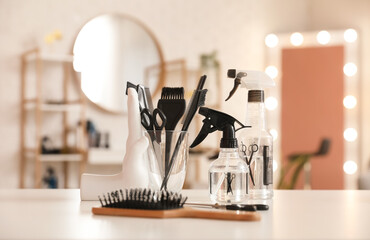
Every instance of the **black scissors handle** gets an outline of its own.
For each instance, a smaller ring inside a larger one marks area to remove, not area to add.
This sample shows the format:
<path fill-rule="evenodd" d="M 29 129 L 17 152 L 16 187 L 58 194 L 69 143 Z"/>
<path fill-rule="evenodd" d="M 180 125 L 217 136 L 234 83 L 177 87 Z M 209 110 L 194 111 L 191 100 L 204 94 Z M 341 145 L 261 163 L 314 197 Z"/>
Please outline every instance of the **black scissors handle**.
<path fill-rule="evenodd" d="M 153 110 L 152 121 L 154 125 L 156 131 L 157 130 L 163 130 L 167 122 L 167 119 L 165 115 L 162 110 L 161 110 L 157 108 Z M 158 124 L 157 117 L 158 115 L 160 120 L 161 120 L 161 124 Z"/>
<path fill-rule="evenodd" d="M 145 108 L 143 109 L 142 110 L 140 114 L 141 120 L 141 122 L 142 126 L 147 130 L 153 130 L 153 118 L 151 114 L 150 113 L 149 109 Z"/>
<path fill-rule="evenodd" d="M 143 126 L 146 130 L 162 130 L 165 126 L 167 122 L 167 119 L 165 115 L 161 110 L 157 108 L 153 110 L 153 115 L 151 115 L 150 110 L 146 108 L 144 108 L 141 112 L 140 114 L 141 118 L 141 122 Z M 161 122 L 160 125 L 157 120 L 158 119 L 157 117 L 158 115 Z"/>
<path fill-rule="evenodd" d="M 249 151 L 253 153 L 257 152 L 259 148 L 257 144 L 251 144 L 249 147 Z"/>
<path fill-rule="evenodd" d="M 255 153 L 257 152 L 259 148 L 257 144 L 253 144 L 249 146 L 249 150 L 251 153 L 250 157 L 249 158 L 249 163 L 250 165 L 254 154 Z"/>

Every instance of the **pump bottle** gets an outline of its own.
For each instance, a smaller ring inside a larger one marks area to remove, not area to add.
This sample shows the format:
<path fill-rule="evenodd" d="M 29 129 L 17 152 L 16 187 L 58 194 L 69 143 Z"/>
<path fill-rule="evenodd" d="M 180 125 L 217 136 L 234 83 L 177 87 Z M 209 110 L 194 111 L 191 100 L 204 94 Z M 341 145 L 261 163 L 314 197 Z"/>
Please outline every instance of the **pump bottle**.
<path fill-rule="evenodd" d="M 275 84 L 272 79 L 262 72 L 252 71 L 244 71 L 232 69 L 228 71 L 228 77 L 234 78 L 234 87 L 229 96 L 228 99 L 233 95 L 240 84 L 244 87 L 249 89 L 248 94 L 247 112 L 246 123 L 252 127 L 248 129 L 243 129 L 236 134 L 239 141 L 239 152 L 241 157 L 246 160 L 250 168 L 249 189 L 248 198 L 255 199 L 269 199 L 273 197 L 273 139 L 269 132 L 266 129 L 266 125 L 264 99 L 264 88 L 269 87 L 273 87 Z"/>
<path fill-rule="evenodd" d="M 238 142 L 235 136 L 235 132 L 236 132 L 234 124 L 236 122 L 240 125 L 242 130 L 245 126 L 241 123 L 231 116 L 221 112 L 207 108 L 201 106 L 199 113 L 206 117 L 203 121 L 204 124 L 200 132 L 190 147 L 194 147 L 200 143 L 206 138 L 208 134 L 217 130 L 223 132 L 223 136 L 220 143 L 220 152 L 218 157 L 211 165 L 209 169 L 209 192 L 212 202 L 223 204 L 238 203 L 244 201 L 248 193 L 248 167 L 245 161 L 239 156 L 238 147 Z"/>

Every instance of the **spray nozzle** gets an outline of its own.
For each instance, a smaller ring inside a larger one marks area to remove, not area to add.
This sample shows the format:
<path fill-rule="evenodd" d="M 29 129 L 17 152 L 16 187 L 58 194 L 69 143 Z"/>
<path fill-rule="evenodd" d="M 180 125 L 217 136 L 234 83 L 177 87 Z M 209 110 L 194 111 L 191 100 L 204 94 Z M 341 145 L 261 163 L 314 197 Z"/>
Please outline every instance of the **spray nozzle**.
<path fill-rule="evenodd" d="M 249 71 L 233 69 L 229 69 L 227 73 L 227 77 L 230 78 L 234 78 L 234 86 L 232 90 L 230 92 L 228 97 L 225 101 L 229 100 L 234 94 L 240 85 L 243 87 L 251 89 L 263 89 L 267 87 L 274 87 L 275 83 L 266 73 L 258 71 Z"/>
<path fill-rule="evenodd" d="M 220 146 L 222 148 L 237 148 L 237 141 L 235 137 L 235 132 L 243 128 L 249 127 L 251 126 L 246 126 L 236 119 L 228 114 L 204 107 L 199 108 L 199 114 L 200 114 L 206 117 L 203 121 L 203 125 L 198 135 L 191 145 L 190 148 L 194 147 L 201 143 L 208 135 L 210 133 L 217 131 L 223 131 L 223 135 Z M 235 122 L 241 126 L 235 130 Z"/>

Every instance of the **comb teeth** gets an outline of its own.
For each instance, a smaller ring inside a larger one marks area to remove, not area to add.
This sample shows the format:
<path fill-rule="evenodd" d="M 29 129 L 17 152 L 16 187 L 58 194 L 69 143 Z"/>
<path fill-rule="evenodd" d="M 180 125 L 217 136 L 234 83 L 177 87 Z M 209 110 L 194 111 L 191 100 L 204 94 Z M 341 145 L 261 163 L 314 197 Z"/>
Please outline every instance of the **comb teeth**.
<path fill-rule="evenodd" d="M 99 195 L 98 197 L 101 201 L 100 202 L 102 207 L 117 208 L 135 209 L 154 210 L 162 210 L 182 208 L 188 197 L 184 197 L 180 194 L 165 190 L 159 191 L 153 191 L 150 189 L 141 189 L 137 188 L 135 189 L 125 189 L 125 191 L 121 190 L 117 191 L 113 191 L 104 195 L 102 199 Z M 108 199 L 108 201 L 105 200 Z"/>
<path fill-rule="evenodd" d="M 189 112 L 192 108 L 193 107 L 197 109 L 198 108 L 205 105 L 207 91 L 208 91 L 207 89 L 203 89 L 201 90 L 195 90 L 193 94 L 192 98 L 189 103 L 185 112 L 184 116 L 185 116 L 182 121 L 183 124 L 190 124 L 190 122 L 186 123 L 185 123 L 187 119 L 185 119 Z M 200 93 L 199 94 L 197 98 L 194 96 L 196 96 L 196 92 Z M 194 104 L 196 103 L 197 105 L 195 106 Z M 197 99 L 194 99 L 195 98 Z M 195 112 L 194 113 L 195 115 Z M 189 122 L 189 119 L 188 120 Z M 191 122 L 191 119 L 190 120 Z"/>
<path fill-rule="evenodd" d="M 184 88 L 182 87 L 178 88 L 174 88 L 164 87 L 163 89 L 162 87 L 161 99 L 184 99 Z"/>
<path fill-rule="evenodd" d="M 207 89 L 203 89 L 203 91 L 202 89 L 199 97 L 198 106 L 199 107 L 203 106 L 205 105 L 206 95 L 207 91 L 208 91 Z"/>

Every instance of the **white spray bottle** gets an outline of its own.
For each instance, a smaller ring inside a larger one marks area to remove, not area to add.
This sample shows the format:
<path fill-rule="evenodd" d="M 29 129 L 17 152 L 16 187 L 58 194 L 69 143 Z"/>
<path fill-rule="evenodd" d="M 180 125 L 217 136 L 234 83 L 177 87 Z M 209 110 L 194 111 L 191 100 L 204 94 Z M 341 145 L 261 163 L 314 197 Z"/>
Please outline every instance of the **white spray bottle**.
<path fill-rule="evenodd" d="M 234 78 L 234 87 L 231 91 L 226 101 L 235 93 L 240 84 L 242 88 L 247 88 L 248 92 L 247 115 L 245 124 L 252 127 L 243 129 L 237 132 L 237 136 L 240 156 L 245 159 L 250 168 L 249 191 L 248 197 L 252 199 L 269 199 L 273 197 L 273 139 L 266 128 L 265 110 L 264 101 L 264 89 L 270 87 L 274 87 L 275 83 L 268 75 L 263 72 L 257 71 L 248 71 L 233 69 L 229 69 L 227 74 L 229 78 Z"/>

